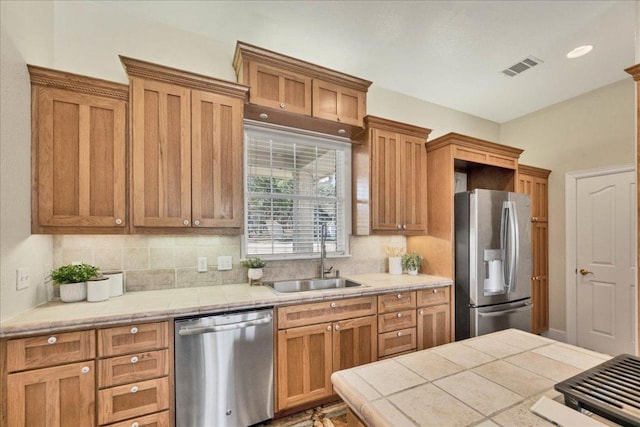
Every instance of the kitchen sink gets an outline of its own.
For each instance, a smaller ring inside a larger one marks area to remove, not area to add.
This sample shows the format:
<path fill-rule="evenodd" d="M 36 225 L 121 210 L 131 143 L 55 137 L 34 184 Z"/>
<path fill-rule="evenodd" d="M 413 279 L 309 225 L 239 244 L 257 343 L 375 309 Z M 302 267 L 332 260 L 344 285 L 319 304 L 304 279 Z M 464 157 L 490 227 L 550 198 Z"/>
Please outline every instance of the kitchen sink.
<path fill-rule="evenodd" d="M 285 293 L 292 293 L 319 290 L 327 290 L 341 288 L 359 287 L 363 285 L 343 278 L 316 278 L 314 279 L 293 280 L 287 281 L 266 282 L 265 285 L 273 288 L 276 292 Z"/>

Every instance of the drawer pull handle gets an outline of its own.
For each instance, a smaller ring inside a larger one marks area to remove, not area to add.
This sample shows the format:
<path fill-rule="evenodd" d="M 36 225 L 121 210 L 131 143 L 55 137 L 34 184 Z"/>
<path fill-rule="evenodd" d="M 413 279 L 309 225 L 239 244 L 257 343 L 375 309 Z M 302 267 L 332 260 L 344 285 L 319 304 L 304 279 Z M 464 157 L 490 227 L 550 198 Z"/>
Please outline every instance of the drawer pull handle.
<path fill-rule="evenodd" d="M 332 329 L 333 328 L 329 325 L 329 327 L 328 325 L 326 329 L 328 330 L 326 331 L 331 331 Z"/>
<path fill-rule="evenodd" d="M 435 294 L 439 291 L 437 289 L 433 289 L 433 293 Z"/>
<path fill-rule="evenodd" d="M 139 422 L 135 421 L 137 422 L 133 422 L 131 425 L 131 427 L 139 427 L 140 423 L 139 425 Z"/>
<path fill-rule="evenodd" d="M 137 363 L 139 359 L 138 358 L 137 356 L 133 356 L 131 359 L 131 363 L 133 364 Z"/>
<path fill-rule="evenodd" d="M 424 315 L 424 310 L 419 310 L 419 315 L 422 316 Z"/>
<path fill-rule="evenodd" d="M 50 336 L 52 337 L 49 337 L 47 341 L 49 345 L 50 344 L 55 344 L 57 342 L 57 338 L 54 336 Z"/>
<path fill-rule="evenodd" d="M 130 329 L 130 333 L 132 334 L 136 334 L 138 332 L 138 328 L 137 327 L 133 327 Z"/>
<path fill-rule="evenodd" d="M 285 109 L 286 107 L 287 106 L 283 103 L 280 103 L 280 107 L 281 109 Z"/>
<path fill-rule="evenodd" d="M 336 306 L 337 306 L 335 302 L 332 302 L 330 305 L 331 308 L 336 308 Z"/>
<path fill-rule="evenodd" d="M 123 222 L 122 219 L 118 218 L 115 220 L 115 224 L 118 225 L 122 225 Z"/>
<path fill-rule="evenodd" d="M 81 368 L 81 372 L 84 374 L 88 373 L 90 370 L 91 369 L 87 366 L 85 366 Z"/>
<path fill-rule="evenodd" d="M 397 299 L 402 299 L 402 294 L 400 293 L 398 294 L 397 295 Z"/>
<path fill-rule="evenodd" d="M 134 393 L 138 392 L 139 389 L 138 386 L 134 386 L 132 387 L 131 388 L 131 393 Z"/>
<path fill-rule="evenodd" d="M 402 313 L 397 313 L 397 318 L 401 318 L 402 317 Z"/>
<path fill-rule="evenodd" d="M 402 336 L 402 332 L 397 332 L 397 336 L 400 337 Z"/>
<path fill-rule="evenodd" d="M 337 323 L 334 328 L 337 332 L 338 331 L 340 330 L 340 327 Z"/>

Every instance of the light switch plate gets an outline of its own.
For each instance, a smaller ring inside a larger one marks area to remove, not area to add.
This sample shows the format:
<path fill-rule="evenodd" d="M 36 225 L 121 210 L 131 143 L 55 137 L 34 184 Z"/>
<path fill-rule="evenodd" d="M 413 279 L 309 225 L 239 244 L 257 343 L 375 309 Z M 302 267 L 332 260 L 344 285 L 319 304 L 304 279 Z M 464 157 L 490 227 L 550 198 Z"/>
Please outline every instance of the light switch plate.
<path fill-rule="evenodd" d="M 198 257 L 197 264 L 197 271 L 200 272 L 207 272 L 208 268 L 208 260 L 206 256 L 201 256 L 203 257 Z"/>
<path fill-rule="evenodd" d="M 217 258 L 218 264 L 218 270 L 231 270 L 232 268 L 232 256 L 220 256 Z"/>
<path fill-rule="evenodd" d="M 20 268 L 16 270 L 16 289 L 19 290 L 25 289 L 29 287 L 30 285 L 30 274 L 29 269 L 25 268 Z"/>

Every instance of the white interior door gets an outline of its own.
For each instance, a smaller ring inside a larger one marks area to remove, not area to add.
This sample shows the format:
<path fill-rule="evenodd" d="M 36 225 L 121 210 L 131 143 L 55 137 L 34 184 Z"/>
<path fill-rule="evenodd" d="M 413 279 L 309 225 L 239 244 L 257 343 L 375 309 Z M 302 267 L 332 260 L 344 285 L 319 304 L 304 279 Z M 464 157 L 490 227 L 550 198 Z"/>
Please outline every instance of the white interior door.
<path fill-rule="evenodd" d="M 607 175 L 587 177 L 578 180 L 576 192 L 576 292 L 577 345 L 612 355 L 623 353 L 635 354 L 635 238 L 635 175 L 632 171 Z"/>

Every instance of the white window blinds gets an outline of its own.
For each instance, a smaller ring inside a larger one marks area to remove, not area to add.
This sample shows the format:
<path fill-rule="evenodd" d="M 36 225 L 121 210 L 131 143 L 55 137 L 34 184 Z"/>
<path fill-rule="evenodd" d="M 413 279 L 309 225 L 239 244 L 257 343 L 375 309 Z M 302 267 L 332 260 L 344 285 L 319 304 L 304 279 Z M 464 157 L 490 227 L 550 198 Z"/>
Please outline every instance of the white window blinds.
<path fill-rule="evenodd" d="M 265 255 L 294 254 L 300 256 L 312 256 L 320 252 L 320 226 L 325 223 L 327 231 L 326 246 L 327 253 L 343 254 L 347 251 L 346 244 L 348 237 L 345 214 L 349 186 L 350 145 L 312 136 L 250 126 L 245 126 L 245 172 L 246 176 L 245 201 L 245 255 Z"/>

